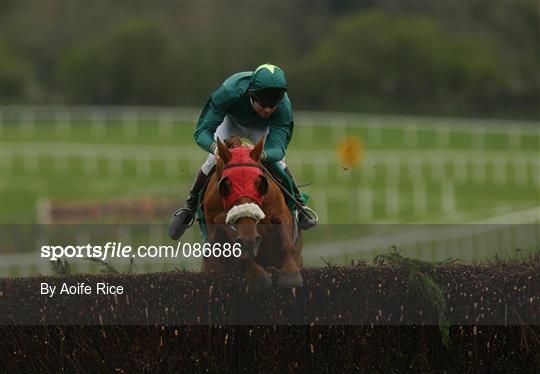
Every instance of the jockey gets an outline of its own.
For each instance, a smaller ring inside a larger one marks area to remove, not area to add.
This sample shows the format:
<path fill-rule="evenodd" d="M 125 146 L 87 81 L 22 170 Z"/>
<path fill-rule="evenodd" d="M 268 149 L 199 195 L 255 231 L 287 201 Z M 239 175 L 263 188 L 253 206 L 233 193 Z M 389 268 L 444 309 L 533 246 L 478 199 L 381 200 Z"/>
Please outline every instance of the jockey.
<path fill-rule="evenodd" d="M 274 65 L 265 64 L 260 66 L 254 71 L 236 73 L 228 78 L 209 98 L 200 116 L 194 134 L 195 140 L 200 147 L 209 153 L 208 157 L 197 174 L 184 207 L 175 212 L 169 225 L 169 236 L 175 240 L 181 237 L 194 218 L 199 193 L 206 183 L 207 177 L 216 162 L 217 148 L 216 139 L 224 140 L 233 135 L 249 138 L 255 145 L 262 137 L 266 138 L 261 161 L 273 163 L 277 162 L 293 182 L 296 200 L 303 205 L 300 193 L 289 169 L 284 162 L 287 148 L 292 136 L 294 126 L 291 103 L 287 94 L 285 75 L 282 69 Z M 299 210 L 298 217 L 300 229 L 306 230 L 316 225 L 316 221 L 303 210 Z"/>

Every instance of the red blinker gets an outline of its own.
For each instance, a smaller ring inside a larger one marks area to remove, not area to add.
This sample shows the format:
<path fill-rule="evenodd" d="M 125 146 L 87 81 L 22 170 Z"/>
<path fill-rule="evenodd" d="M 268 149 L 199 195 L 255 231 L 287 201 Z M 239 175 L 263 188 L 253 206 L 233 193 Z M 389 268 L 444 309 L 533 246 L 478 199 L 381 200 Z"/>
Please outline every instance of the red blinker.
<path fill-rule="evenodd" d="M 239 147 L 230 149 L 232 157 L 228 164 L 228 165 L 238 163 L 247 163 L 254 164 L 254 166 L 244 165 L 227 168 L 223 171 L 222 176 L 224 177 L 228 177 L 231 183 L 231 193 L 227 196 L 223 198 L 223 202 L 226 209 L 229 210 L 236 201 L 243 197 L 248 197 L 253 200 L 260 206 L 262 203 L 262 197 L 257 190 L 255 185 L 257 178 L 262 175 L 261 169 L 257 167 L 255 162 L 250 156 L 251 149 L 246 147 Z"/>

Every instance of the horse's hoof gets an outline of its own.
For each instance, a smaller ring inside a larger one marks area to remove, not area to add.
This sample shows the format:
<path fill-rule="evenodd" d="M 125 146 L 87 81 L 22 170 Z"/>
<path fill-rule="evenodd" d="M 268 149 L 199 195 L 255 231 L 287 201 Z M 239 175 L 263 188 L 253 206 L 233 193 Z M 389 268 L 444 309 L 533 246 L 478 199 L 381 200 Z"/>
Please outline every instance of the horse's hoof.
<path fill-rule="evenodd" d="M 272 286 L 272 278 L 271 274 L 265 272 L 265 273 L 257 277 L 258 278 L 250 279 L 248 282 L 250 288 L 256 291 L 261 291 L 270 289 Z"/>
<path fill-rule="evenodd" d="M 296 287 L 302 287 L 303 285 L 303 279 L 301 275 L 300 271 L 293 273 L 288 273 L 280 272 L 278 278 L 277 282 L 278 286 L 283 287 L 289 288 Z"/>

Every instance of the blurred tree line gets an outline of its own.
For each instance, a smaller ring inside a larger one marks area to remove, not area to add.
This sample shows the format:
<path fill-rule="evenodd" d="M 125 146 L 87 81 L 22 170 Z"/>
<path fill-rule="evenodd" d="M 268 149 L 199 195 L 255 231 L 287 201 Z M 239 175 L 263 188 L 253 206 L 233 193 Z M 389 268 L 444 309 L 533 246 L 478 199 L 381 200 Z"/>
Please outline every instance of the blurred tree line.
<path fill-rule="evenodd" d="M 539 9 L 537 0 L 479 1 L 386 1 L 368 0 L 361 2 L 331 0 L 312 2 L 128 2 L 103 1 L 95 2 L 16 2 L 0 0 L 1 21 L 0 26 L 0 91 L 3 103 L 40 103 L 202 106 L 209 94 L 229 75 L 238 71 L 251 70 L 261 63 L 270 62 L 280 66 L 286 71 L 294 108 L 322 110 L 539 118 L 540 71 Z"/>

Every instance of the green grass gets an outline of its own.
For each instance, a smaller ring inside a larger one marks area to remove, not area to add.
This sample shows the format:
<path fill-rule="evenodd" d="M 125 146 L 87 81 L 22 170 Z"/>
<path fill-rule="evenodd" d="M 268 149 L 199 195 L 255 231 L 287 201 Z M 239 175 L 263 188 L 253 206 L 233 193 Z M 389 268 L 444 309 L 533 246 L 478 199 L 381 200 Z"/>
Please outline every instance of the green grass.
<path fill-rule="evenodd" d="M 48 142 L 119 144 L 178 145 L 194 145 L 193 132 L 195 124 L 184 122 L 175 122 L 170 133 L 163 129 L 158 122 L 138 122 L 134 133 L 129 132 L 130 126 L 122 122 L 108 121 L 96 129 L 91 122 L 73 122 L 68 132 L 63 132 L 60 126 L 53 122 L 40 122 L 34 125 L 33 130 L 27 131 L 16 123 L 3 123 L 3 142 L 27 142 L 31 141 Z M 395 128 L 388 128 L 393 123 L 387 123 L 379 130 L 382 142 L 370 142 L 370 132 L 365 123 L 358 122 L 348 128 L 341 133 L 346 136 L 359 136 L 365 143 L 366 148 L 374 150 L 379 149 L 437 149 L 437 134 L 435 129 L 419 129 L 417 133 L 417 143 L 409 146 L 404 144 L 404 133 L 402 125 L 395 122 Z M 315 126 L 313 130 L 303 127 L 301 123 L 296 123 L 291 147 L 315 149 L 328 149 L 334 146 L 333 124 L 329 123 L 325 126 Z M 467 127 L 461 126 L 449 129 L 449 149 L 457 150 L 474 148 L 474 141 L 475 133 L 470 131 Z M 511 138 L 501 130 L 492 131 L 488 130 L 484 136 L 484 150 L 507 150 L 511 148 Z M 540 136 L 525 133 L 520 136 L 521 142 L 520 151 L 538 151 L 540 147 Z M 309 133 L 314 133 L 313 141 L 308 144 L 303 140 L 309 137 Z"/>
<path fill-rule="evenodd" d="M 194 162 L 179 163 L 173 173 L 167 173 L 163 161 L 151 161 L 151 174 L 143 177 L 137 173 L 135 160 L 122 160 L 123 173 L 119 175 L 110 172 L 104 153 L 98 161 L 95 174 L 85 172 L 85 164 L 78 158 L 70 158 L 63 172 L 53 157 L 41 157 L 35 170 L 25 170 L 22 158 L 16 157 L 11 161 L 11 169 L 2 163 L 2 223 L 26 223 L 35 221 L 37 201 L 43 197 L 61 200 L 99 200 L 130 196 L 176 196 L 180 202 L 186 193 L 197 167 Z M 427 203 L 425 214 L 416 212 L 413 206 L 413 184 L 417 182 L 409 178 L 405 169 L 400 170 L 400 177 L 388 179 L 384 165 L 375 165 L 374 179 L 368 179 L 366 173 L 367 164 L 362 168 L 344 171 L 338 164 L 330 164 L 327 180 L 321 180 L 314 165 L 305 165 L 298 183 L 313 182 L 313 186 L 304 188 L 307 193 L 328 190 L 328 223 L 360 223 L 362 219 L 356 206 L 351 207 L 351 200 L 357 199 L 356 192 L 359 188 L 370 188 L 373 192 L 375 207 L 373 217 L 374 221 L 417 222 L 442 216 L 441 181 L 432 181 L 430 165 L 424 165 L 422 171 L 426 177 Z M 120 122 L 107 122 L 99 133 L 93 130 L 91 123 L 73 123 L 67 133 L 53 122 L 38 123 L 29 131 L 14 123 L 4 123 L 2 129 L 2 145 L 12 145 L 20 142 L 44 144 L 108 144 L 113 151 L 113 145 L 176 146 L 180 155 L 184 145 L 194 149 L 193 124 L 175 122 L 171 133 L 163 132 L 158 123 L 138 122 L 135 133 L 130 133 L 127 126 Z M 435 130 L 423 129 L 417 131 L 416 146 L 404 145 L 404 130 L 398 126 L 390 128 L 388 124 L 380 129 L 381 143 L 372 137 L 372 131 L 359 124 L 335 135 L 331 127 L 315 127 L 310 130 L 298 122 L 288 154 L 293 160 L 295 151 L 335 151 L 337 142 L 343 136 L 357 136 L 363 139 L 366 158 L 370 151 L 401 151 L 405 160 L 409 151 L 424 151 L 435 156 L 441 153 L 475 151 L 475 133 L 463 127 L 449 131 L 447 148 L 437 149 L 438 136 Z M 527 166 L 528 184 L 520 187 L 514 183 L 516 170 L 507 165 L 507 184 L 498 186 L 493 183 L 495 170 L 488 168 L 485 182 L 478 184 L 471 180 L 472 166 L 467 164 L 467 182 L 455 182 L 455 200 L 456 210 L 463 213 L 476 213 L 480 216 L 495 206 L 521 207 L 539 205 L 538 185 L 530 182 L 532 177 L 538 178 L 538 169 L 533 165 Z M 483 150 L 498 151 L 503 157 L 512 145 L 510 137 L 502 133 L 485 131 Z M 400 206 L 397 215 L 390 217 L 386 213 L 386 188 L 389 183 L 395 184 L 399 191 Z M 521 145 L 520 152 L 539 152 L 539 135 L 524 133 L 520 138 Z M 455 179 L 453 165 L 447 164 L 442 172 L 451 180 Z M 336 187 L 348 192 L 344 195 L 330 192 Z M 311 131 L 314 140 L 308 144 L 306 140 Z M 205 153 L 200 150 L 200 163 L 205 159 Z M 350 174 L 343 179 L 344 172 Z"/>
<path fill-rule="evenodd" d="M 360 120 L 343 130 L 330 123 L 310 128 L 298 120 L 287 155 L 287 161 L 300 184 L 313 183 L 301 189 L 311 195 L 310 206 L 320 213 L 327 211 L 322 221 L 333 225 L 322 225 L 306 234 L 306 243 L 315 244 L 330 240 L 344 240 L 373 235 L 374 230 L 385 229 L 384 235 L 390 235 L 400 227 L 387 224 L 454 223 L 472 222 L 515 211 L 523 211 L 540 205 L 538 154 L 540 150 L 540 134 L 525 129 L 517 141 L 521 145 L 516 149 L 516 138 L 499 127 L 492 130 L 487 123 L 481 144 L 472 121 L 470 126 L 448 126 L 447 137 L 437 131 L 438 127 L 419 127 L 415 137 L 409 137 L 399 120 L 394 119 L 380 119 L 381 128 L 368 127 L 368 122 Z M 155 122 L 138 122 L 135 133 L 129 123 L 109 121 L 102 126 L 94 127 L 91 122 L 75 122 L 67 130 L 54 122 L 40 122 L 29 128 L 15 123 L 2 123 L 1 198 L 0 224 L 37 222 L 37 203 L 44 198 L 62 201 L 99 201 L 122 198 L 172 198 L 179 202 L 171 207 L 171 212 L 182 204 L 197 169 L 206 158 L 206 154 L 196 146 L 193 137 L 194 123 L 176 122 L 171 128 Z M 515 250 L 508 239 L 501 236 L 499 241 L 486 247 L 458 246 L 457 250 L 427 244 L 421 248 L 403 247 L 402 255 L 427 260 L 442 260 L 449 257 L 480 261 L 497 253 Z M 141 174 L 137 160 L 129 158 L 121 161 L 122 174 L 118 174 L 107 160 L 114 152 L 128 146 L 135 158 L 147 151 L 176 156 L 179 162 L 166 165 L 158 153 L 150 163 L 149 174 Z M 363 140 L 364 162 L 360 167 L 344 170 L 338 161 L 337 148 L 340 141 L 347 136 L 355 136 Z M 477 180 L 474 163 L 482 152 L 509 162 L 515 157 L 533 160 L 519 170 L 510 163 L 505 166 L 506 182 L 497 184 L 498 169 L 489 164 L 484 180 Z M 420 173 L 424 176 L 426 196 L 424 212 L 414 205 L 415 194 L 421 181 L 410 177 L 407 162 L 412 156 L 421 157 Z M 325 257 L 328 261 L 345 263 L 361 259 L 369 260 L 388 249 L 375 249 L 347 255 L 340 254 L 338 244 L 334 252 L 329 251 Z M 139 272 L 178 267 L 200 268 L 199 262 L 180 258 L 158 264 L 136 261 Z M 66 146 L 73 150 L 77 145 L 98 153 L 94 167 L 74 153 L 66 160 L 57 160 L 53 152 Z M 33 147 L 46 150 L 47 155 L 40 157 L 36 165 L 27 164 L 23 155 L 9 157 L 10 150 L 32 151 Z M 450 181 L 453 185 L 454 211 L 444 210 L 443 191 Z M 393 185 L 399 200 L 398 210 L 389 216 L 388 208 L 390 201 L 386 192 Z M 373 210 L 371 215 L 360 196 L 360 191 L 371 191 Z M 322 266 L 324 261 L 306 254 L 306 265 Z M 447 162 L 434 171 L 431 160 L 444 155 Z M 400 164 L 399 175 L 384 162 L 385 156 Z M 194 242 L 199 240 L 197 229 L 192 229 L 183 240 Z M 308 158 L 323 154 L 324 166 L 307 162 Z M 465 157 L 465 164 L 458 170 L 453 162 L 456 157 Z M 169 216 L 149 218 L 166 226 Z M 36 272 L 40 269 L 37 261 L 29 271 Z M 186 152 L 195 159 L 183 162 Z M 527 178 L 526 184 L 519 181 L 523 172 Z M 91 263 L 90 270 L 99 271 L 99 266 Z M 369 227 L 374 223 L 386 224 L 379 227 Z M 326 206 L 322 206 L 324 194 L 327 198 Z"/>

